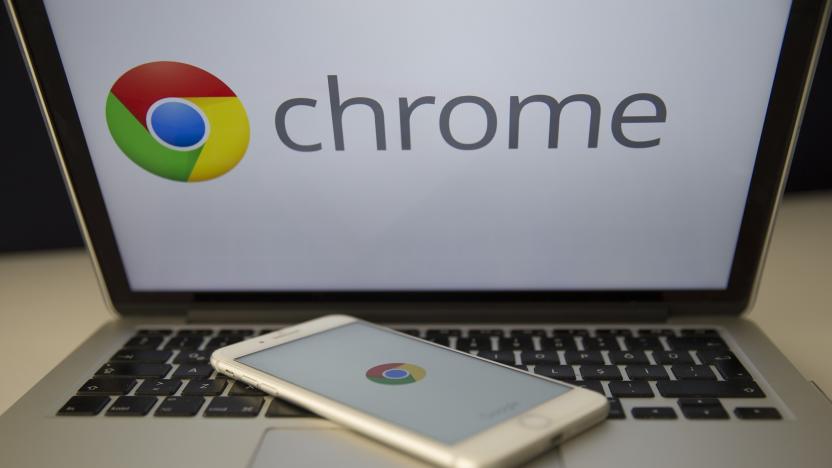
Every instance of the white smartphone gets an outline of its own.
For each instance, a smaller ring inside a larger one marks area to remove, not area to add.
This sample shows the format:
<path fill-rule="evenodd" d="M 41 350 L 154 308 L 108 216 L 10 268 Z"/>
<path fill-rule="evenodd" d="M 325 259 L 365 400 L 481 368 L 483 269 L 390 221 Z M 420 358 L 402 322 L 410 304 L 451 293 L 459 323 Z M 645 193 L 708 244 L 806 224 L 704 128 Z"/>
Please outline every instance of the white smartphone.
<path fill-rule="evenodd" d="M 344 315 L 329 315 L 216 350 L 211 357 L 211 363 L 220 372 L 299 405 L 335 422 L 439 466 L 466 467 L 503 466 L 523 462 L 605 419 L 608 411 L 607 399 L 598 393 L 548 379 Z"/>

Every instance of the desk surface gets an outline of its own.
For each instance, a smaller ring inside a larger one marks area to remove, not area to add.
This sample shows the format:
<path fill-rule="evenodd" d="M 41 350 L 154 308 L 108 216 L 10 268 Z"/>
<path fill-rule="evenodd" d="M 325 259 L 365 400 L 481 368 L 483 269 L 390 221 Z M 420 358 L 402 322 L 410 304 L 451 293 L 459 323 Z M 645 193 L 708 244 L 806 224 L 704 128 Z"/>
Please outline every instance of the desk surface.
<path fill-rule="evenodd" d="M 114 316 L 105 308 L 89 259 L 83 250 L 0 255 L 0 365 L 6 378 L 0 389 L 0 414 L 4 411 L 103 323 Z M 779 347 L 807 378 L 816 382 L 827 394 L 832 395 L 832 367 L 827 359 L 832 353 L 832 342 L 829 338 L 832 322 L 829 306 L 832 292 L 832 194 L 793 195 L 784 201 L 776 225 L 757 301 L 749 315 Z"/>

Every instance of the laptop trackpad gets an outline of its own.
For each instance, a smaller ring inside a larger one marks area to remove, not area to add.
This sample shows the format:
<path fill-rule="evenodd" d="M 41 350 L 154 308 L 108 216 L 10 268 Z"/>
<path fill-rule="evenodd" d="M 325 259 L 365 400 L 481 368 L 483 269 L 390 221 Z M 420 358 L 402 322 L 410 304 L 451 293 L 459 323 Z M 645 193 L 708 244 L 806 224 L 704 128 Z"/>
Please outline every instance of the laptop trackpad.
<path fill-rule="evenodd" d="M 286 428 L 288 429 L 273 428 L 266 431 L 249 467 L 256 468 L 323 466 L 356 467 L 423 467 L 427 466 L 419 461 L 392 449 L 346 430 L 334 428 L 330 429 L 319 428 L 311 429 Z"/>

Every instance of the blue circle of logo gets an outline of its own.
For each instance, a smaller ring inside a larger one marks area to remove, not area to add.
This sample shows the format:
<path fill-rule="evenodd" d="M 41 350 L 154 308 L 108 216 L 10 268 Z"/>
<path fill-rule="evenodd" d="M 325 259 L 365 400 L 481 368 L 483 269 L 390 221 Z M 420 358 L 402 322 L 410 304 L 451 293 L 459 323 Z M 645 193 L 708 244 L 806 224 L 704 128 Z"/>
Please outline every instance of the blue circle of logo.
<path fill-rule="evenodd" d="M 384 371 L 382 375 L 386 378 L 391 379 L 401 379 L 409 377 L 410 373 L 406 370 L 398 368 L 393 369 L 389 369 Z"/>
<path fill-rule="evenodd" d="M 208 136 L 209 130 L 207 119 L 199 108 L 185 99 L 173 98 L 166 98 L 158 101 L 150 107 L 147 117 L 147 126 L 153 137 L 161 144 L 171 149 L 179 151 L 189 151 L 202 145 Z"/>

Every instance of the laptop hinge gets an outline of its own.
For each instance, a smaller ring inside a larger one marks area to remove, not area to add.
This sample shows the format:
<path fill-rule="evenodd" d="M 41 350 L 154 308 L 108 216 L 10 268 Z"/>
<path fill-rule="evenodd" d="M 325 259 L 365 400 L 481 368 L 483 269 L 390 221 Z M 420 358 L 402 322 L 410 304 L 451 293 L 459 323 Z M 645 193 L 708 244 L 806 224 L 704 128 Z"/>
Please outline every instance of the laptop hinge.
<path fill-rule="evenodd" d="M 187 320 L 192 323 L 234 323 L 253 322 L 294 323 L 329 314 L 348 314 L 376 322 L 389 323 L 421 322 L 514 323 L 606 322 L 665 322 L 669 317 L 669 308 L 664 305 L 623 304 L 591 305 L 568 305 L 537 302 L 506 302 L 446 302 L 340 303 L 309 303 L 283 304 L 279 306 L 259 309 L 243 308 L 238 309 L 228 308 L 192 309 L 187 312 Z"/>

